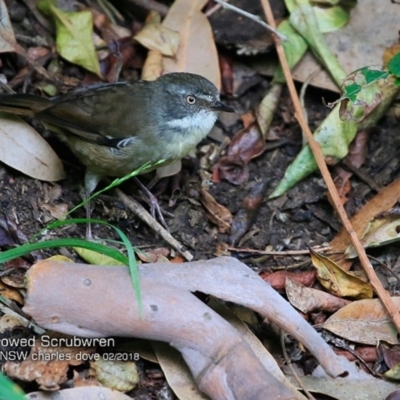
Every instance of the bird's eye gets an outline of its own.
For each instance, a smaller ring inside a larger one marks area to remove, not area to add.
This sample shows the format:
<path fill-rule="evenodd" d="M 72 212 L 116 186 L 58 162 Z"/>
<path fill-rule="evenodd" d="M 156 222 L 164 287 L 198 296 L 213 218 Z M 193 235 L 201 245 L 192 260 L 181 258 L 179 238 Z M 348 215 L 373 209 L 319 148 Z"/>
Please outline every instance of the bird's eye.
<path fill-rule="evenodd" d="M 194 96 L 190 95 L 189 94 L 186 98 L 187 103 L 191 105 L 195 104 L 196 100 L 196 98 Z"/>

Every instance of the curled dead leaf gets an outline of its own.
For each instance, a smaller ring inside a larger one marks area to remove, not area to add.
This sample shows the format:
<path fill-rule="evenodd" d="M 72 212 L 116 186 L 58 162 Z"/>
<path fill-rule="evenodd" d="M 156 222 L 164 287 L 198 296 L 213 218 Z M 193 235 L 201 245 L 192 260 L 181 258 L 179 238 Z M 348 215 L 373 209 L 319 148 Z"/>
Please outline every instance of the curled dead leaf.
<path fill-rule="evenodd" d="M 218 203 L 215 199 L 210 193 L 203 189 L 200 190 L 201 199 L 202 205 L 207 209 L 208 213 L 208 217 L 213 223 L 217 225 L 220 233 L 225 233 L 229 231 L 231 227 L 232 215 L 230 211 L 226 208 Z"/>

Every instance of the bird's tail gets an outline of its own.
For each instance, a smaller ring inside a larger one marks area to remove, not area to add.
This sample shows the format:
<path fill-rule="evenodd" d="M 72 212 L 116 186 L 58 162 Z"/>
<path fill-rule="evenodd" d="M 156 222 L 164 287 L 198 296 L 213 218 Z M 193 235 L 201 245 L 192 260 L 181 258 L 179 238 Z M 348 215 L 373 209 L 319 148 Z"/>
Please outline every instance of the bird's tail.
<path fill-rule="evenodd" d="M 51 101 L 45 98 L 39 96 L 27 94 L 8 94 L 0 93 L 0 112 L 6 112 L 14 114 L 27 116 L 32 117 L 37 113 L 44 110 L 52 105 Z"/>

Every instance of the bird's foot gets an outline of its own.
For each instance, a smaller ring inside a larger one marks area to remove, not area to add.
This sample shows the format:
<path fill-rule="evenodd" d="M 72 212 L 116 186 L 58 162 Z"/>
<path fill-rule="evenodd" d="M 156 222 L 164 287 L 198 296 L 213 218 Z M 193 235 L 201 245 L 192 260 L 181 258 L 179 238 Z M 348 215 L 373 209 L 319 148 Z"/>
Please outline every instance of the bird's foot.
<path fill-rule="evenodd" d="M 150 208 L 150 213 L 154 219 L 158 219 L 161 224 L 169 233 L 170 231 L 168 225 L 167 225 L 163 214 L 173 217 L 173 214 L 170 213 L 162 209 L 162 208 L 159 204 L 158 200 L 156 197 L 139 179 L 135 178 L 135 180 L 139 187 L 141 188 L 143 200 L 149 204 Z"/>

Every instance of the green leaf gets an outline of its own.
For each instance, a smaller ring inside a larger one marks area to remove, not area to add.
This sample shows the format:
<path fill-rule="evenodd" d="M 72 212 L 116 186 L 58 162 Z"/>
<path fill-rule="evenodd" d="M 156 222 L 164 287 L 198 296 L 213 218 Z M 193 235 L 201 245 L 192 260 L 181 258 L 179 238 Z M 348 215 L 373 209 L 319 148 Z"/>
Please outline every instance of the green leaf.
<path fill-rule="evenodd" d="M 0 373 L 0 400 L 25 400 L 24 391 L 23 393 L 22 389 L 11 380 L 7 377 L 4 374 Z"/>
<path fill-rule="evenodd" d="M 288 40 L 282 42 L 286 57 L 290 68 L 292 68 L 299 62 L 306 52 L 308 48 L 308 44 L 304 39 L 292 26 L 289 21 L 285 20 L 279 24 L 278 31 L 286 36 Z M 274 82 L 284 83 L 286 81 L 282 69 L 280 65 L 276 71 L 273 78 Z"/>
<path fill-rule="evenodd" d="M 335 56 L 327 46 L 321 31 L 319 25 L 314 9 L 306 0 L 298 1 L 298 3 L 303 3 L 297 6 L 292 12 L 290 16 L 290 22 L 295 29 L 301 34 L 311 48 L 319 58 L 338 86 L 340 86 L 346 74 L 342 67 Z"/>
<path fill-rule="evenodd" d="M 73 248 L 80 257 L 88 263 L 91 264 L 105 266 L 119 266 L 126 265 L 126 264 L 119 261 L 115 260 L 115 258 L 110 257 L 93 250 L 86 249 L 79 247 L 75 247 Z"/>
<path fill-rule="evenodd" d="M 400 77 L 400 53 L 398 53 L 389 61 L 388 66 L 389 71 L 397 77 Z"/>
<path fill-rule="evenodd" d="M 44 15 L 49 18 L 52 17 L 51 7 L 54 6 L 56 6 L 56 0 L 39 0 L 38 4 L 37 2 L 37 7 L 43 15 Z"/>
<path fill-rule="evenodd" d="M 55 6 L 55 0 L 40 0 L 38 7 L 43 14 L 54 19 L 56 27 L 56 44 L 57 50 L 61 57 L 92 72 L 101 77 L 100 67 L 92 38 L 93 32 L 93 21 L 91 11 L 68 12 L 60 9 Z"/>
<path fill-rule="evenodd" d="M 341 28 L 347 24 L 350 18 L 350 13 L 346 10 L 339 6 L 324 8 L 326 7 L 322 7 L 314 6 L 315 14 L 318 22 L 319 28 L 322 33 L 327 33 L 335 31 Z"/>
<path fill-rule="evenodd" d="M 322 151 L 331 166 L 348 154 L 348 146 L 354 137 L 357 130 L 365 129 L 376 124 L 378 120 L 382 117 L 399 91 L 399 87 L 393 84 L 389 84 L 385 86 L 384 94 L 374 110 L 365 118 L 360 122 L 357 123 L 353 120 L 341 120 L 339 112 L 339 107 L 338 103 L 328 116 L 316 130 L 314 136 L 321 146 Z M 318 169 L 313 155 L 308 145 L 306 145 L 285 172 L 284 176 L 270 197 L 271 198 L 277 197 L 282 195 L 299 181 Z"/>
<path fill-rule="evenodd" d="M 349 145 L 355 136 L 357 131 L 357 124 L 353 122 L 341 121 L 339 114 L 339 106 L 336 106 L 317 129 L 314 134 L 315 139 L 321 144 L 321 149 L 325 157 L 330 157 L 331 161 L 341 159 L 347 154 Z M 315 159 L 308 145 L 305 145 L 294 161 L 289 166 L 285 172 L 284 176 L 269 198 L 272 198 L 280 196 L 297 183 L 316 170 L 317 166 Z"/>
<path fill-rule="evenodd" d="M 353 72 L 345 78 L 341 87 L 342 95 L 336 102 L 327 105 L 331 107 L 341 102 L 340 109 L 340 115 L 341 119 L 351 121 L 360 122 L 370 114 L 382 101 L 387 95 L 391 93 L 391 88 L 394 84 L 395 76 L 386 71 L 372 67 L 364 67 Z"/>

